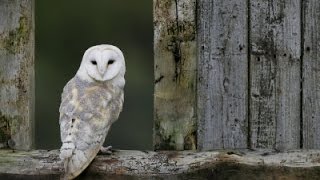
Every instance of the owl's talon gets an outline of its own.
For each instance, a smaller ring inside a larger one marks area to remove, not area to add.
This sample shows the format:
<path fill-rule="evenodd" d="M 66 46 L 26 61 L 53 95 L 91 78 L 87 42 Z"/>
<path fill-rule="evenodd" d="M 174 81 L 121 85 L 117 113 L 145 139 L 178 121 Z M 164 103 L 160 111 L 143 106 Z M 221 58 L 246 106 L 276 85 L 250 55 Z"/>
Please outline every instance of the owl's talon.
<path fill-rule="evenodd" d="M 110 155 L 112 154 L 112 146 L 109 146 L 105 147 L 101 146 L 100 151 L 101 154 L 105 154 Z"/>

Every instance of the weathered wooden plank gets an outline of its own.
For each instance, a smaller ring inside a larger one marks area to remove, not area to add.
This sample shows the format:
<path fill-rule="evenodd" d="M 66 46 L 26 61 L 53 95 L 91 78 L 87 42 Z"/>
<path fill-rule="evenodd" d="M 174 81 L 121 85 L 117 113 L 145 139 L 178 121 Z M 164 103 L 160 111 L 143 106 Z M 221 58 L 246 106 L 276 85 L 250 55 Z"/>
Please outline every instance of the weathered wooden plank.
<path fill-rule="evenodd" d="M 195 96 L 196 58 L 195 23 L 195 11 L 196 9 L 195 0 L 154 0 L 154 56 L 155 84 L 154 107 L 154 149 L 171 150 L 196 149 L 196 119 Z"/>
<path fill-rule="evenodd" d="M 247 1 L 229 0 L 230 1 L 220 0 L 200 0 L 198 3 L 198 15 L 197 19 L 198 25 L 197 31 L 198 37 L 198 80 L 197 84 L 198 124 L 198 148 L 202 150 L 228 148 L 247 148 L 248 122 L 248 25 L 248 20 Z"/>
<path fill-rule="evenodd" d="M 115 152 L 109 156 L 97 156 L 91 165 L 81 174 L 79 179 L 179 179 L 298 179 L 318 179 L 320 175 L 320 165 L 319 161 L 320 155 L 320 151 L 316 150 L 310 151 L 302 150 L 280 153 L 276 153 L 270 150 L 258 151 L 250 151 L 246 150 L 240 151 L 224 151 L 220 152 L 216 151 L 205 152 L 183 151 L 152 152 L 150 151 L 120 151 Z M 35 151 L 25 152 L 0 150 L 0 179 L 58 179 L 63 172 L 63 165 L 59 161 L 58 154 L 58 150 L 48 151 Z"/>
<path fill-rule="evenodd" d="M 320 148 L 320 82 L 320 48 L 319 44 L 320 38 L 320 26 L 319 22 L 320 16 L 320 5 L 318 0 L 308 0 L 303 2 L 303 22 L 304 26 L 303 33 L 304 44 L 303 63 L 303 104 L 302 108 L 303 118 L 303 148 Z"/>
<path fill-rule="evenodd" d="M 1 0 L 0 3 L 0 148 L 8 145 L 12 148 L 26 150 L 31 148 L 33 144 L 33 114 L 34 80 L 34 31 L 33 0 Z"/>
<path fill-rule="evenodd" d="M 300 60 L 301 50 L 300 0 L 282 0 L 276 1 L 252 0 L 250 3 L 250 41 L 251 45 L 250 60 L 250 119 L 250 135 L 252 148 L 274 148 L 279 150 L 299 148 L 300 138 L 300 75 L 301 62 Z"/>

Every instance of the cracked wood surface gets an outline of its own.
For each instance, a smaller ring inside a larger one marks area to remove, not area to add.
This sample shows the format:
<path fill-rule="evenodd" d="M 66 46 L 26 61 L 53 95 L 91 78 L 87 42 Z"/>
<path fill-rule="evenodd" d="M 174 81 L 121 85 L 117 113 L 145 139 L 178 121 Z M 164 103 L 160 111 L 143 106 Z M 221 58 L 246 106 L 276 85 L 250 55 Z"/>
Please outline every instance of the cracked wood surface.
<path fill-rule="evenodd" d="M 206 179 L 210 178 L 221 179 L 257 179 L 261 178 L 266 179 L 315 179 L 320 176 L 320 150 L 300 150 L 278 153 L 274 151 L 263 150 L 253 151 L 248 150 L 199 152 L 189 151 L 163 151 L 159 152 L 143 151 L 131 151 L 117 150 L 111 155 L 98 155 L 90 166 L 82 173 L 78 179 L 145 179 Z M 47 151 L 43 150 L 32 151 L 28 152 L 7 150 L 0 150 L 0 179 L 57 179 L 63 171 L 62 164 L 59 163 L 58 150 Z"/>
<path fill-rule="evenodd" d="M 200 0 L 198 3 L 198 15 L 197 19 L 198 25 L 197 29 L 198 39 L 198 76 L 197 81 L 198 129 L 198 149 L 203 150 L 216 149 L 247 148 L 248 126 L 248 25 L 248 14 L 247 1 L 230 0 L 230 1 L 219 0 L 215 1 L 207 0 Z"/>
<path fill-rule="evenodd" d="M 249 124 L 250 148 L 262 148 L 284 150 L 300 148 L 301 95 L 300 96 L 301 88 L 300 84 L 301 74 L 301 17 L 301 5 L 299 0 L 263 1 L 265 0 L 252 0 L 249 7 L 250 11 L 250 38 L 250 83 L 249 112 L 250 110 Z"/>

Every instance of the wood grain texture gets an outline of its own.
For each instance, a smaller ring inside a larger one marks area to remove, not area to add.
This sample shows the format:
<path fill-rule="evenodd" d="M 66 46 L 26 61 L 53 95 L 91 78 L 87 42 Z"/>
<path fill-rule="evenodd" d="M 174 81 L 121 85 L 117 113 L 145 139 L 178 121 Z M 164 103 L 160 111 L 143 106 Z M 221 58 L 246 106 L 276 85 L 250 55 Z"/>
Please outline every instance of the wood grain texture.
<path fill-rule="evenodd" d="M 304 41 L 303 72 L 303 104 L 302 108 L 303 118 L 303 148 L 320 149 L 320 83 L 320 48 L 319 44 L 320 40 L 320 26 L 319 22 L 320 16 L 320 6 L 319 1 L 315 0 L 308 0 L 303 2 L 303 18 L 304 30 L 303 28 L 304 36 L 303 34 Z"/>
<path fill-rule="evenodd" d="M 183 151 L 152 152 L 150 151 L 125 151 L 119 150 L 110 155 L 106 156 L 98 155 L 87 169 L 76 179 L 177 179 L 256 179 L 317 179 L 320 175 L 320 165 L 319 160 L 320 154 L 319 150 L 302 151 L 300 150 L 280 153 L 276 153 L 272 150 L 254 151 L 247 150 L 237 151 L 215 151 L 205 152 Z M 41 150 L 25 152 L 20 151 L 0 150 L 0 179 L 58 179 L 63 172 L 63 166 L 59 160 L 59 151 L 55 150 L 49 151 Z"/>
<path fill-rule="evenodd" d="M 300 73 L 301 63 L 300 59 L 301 53 L 301 24 L 300 11 L 301 9 L 299 0 L 285 0 L 275 1 L 251 0 L 250 5 L 250 41 L 251 45 L 250 60 L 250 128 L 251 148 L 274 148 L 279 150 L 300 148 L 300 81 L 301 71 Z"/>
<path fill-rule="evenodd" d="M 248 27 L 248 20 L 247 1 L 229 0 L 231 1 L 219 0 L 214 1 L 208 0 L 200 0 L 198 3 L 198 15 L 197 19 L 198 25 L 197 31 L 198 35 L 198 80 L 197 84 L 198 124 L 198 149 L 202 150 L 230 148 L 247 148 L 248 122 Z"/>
<path fill-rule="evenodd" d="M 154 0 L 154 62 L 155 79 L 154 112 L 154 149 L 171 150 L 196 149 L 196 114 L 195 100 L 196 86 L 195 82 L 196 72 L 196 65 L 195 14 L 196 7 L 195 0 Z"/>
<path fill-rule="evenodd" d="M 34 129 L 33 122 L 33 109 L 34 87 L 34 31 L 33 0 L 1 0 L 0 3 L 0 148 L 9 145 L 11 148 L 29 150 L 33 145 L 33 133 Z"/>

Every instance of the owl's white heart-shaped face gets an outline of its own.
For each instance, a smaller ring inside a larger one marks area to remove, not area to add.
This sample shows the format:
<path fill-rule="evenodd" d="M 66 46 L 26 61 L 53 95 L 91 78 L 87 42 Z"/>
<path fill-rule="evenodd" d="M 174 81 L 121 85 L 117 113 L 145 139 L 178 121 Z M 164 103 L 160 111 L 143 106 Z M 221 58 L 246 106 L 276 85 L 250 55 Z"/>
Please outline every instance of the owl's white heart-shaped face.
<path fill-rule="evenodd" d="M 124 57 L 120 49 L 114 46 L 110 45 L 98 45 L 90 48 L 86 51 L 83 57 L 79 70 L 77 74 L 81 79 L 86 80 L 91 82 L 94 81 L 106 81 L 111 80 L 118 76 L 124 76 L 125 70 L 125 64 Z"/>

